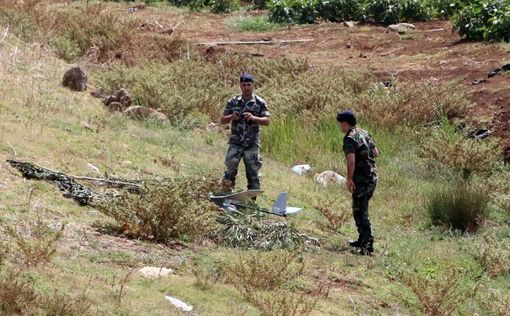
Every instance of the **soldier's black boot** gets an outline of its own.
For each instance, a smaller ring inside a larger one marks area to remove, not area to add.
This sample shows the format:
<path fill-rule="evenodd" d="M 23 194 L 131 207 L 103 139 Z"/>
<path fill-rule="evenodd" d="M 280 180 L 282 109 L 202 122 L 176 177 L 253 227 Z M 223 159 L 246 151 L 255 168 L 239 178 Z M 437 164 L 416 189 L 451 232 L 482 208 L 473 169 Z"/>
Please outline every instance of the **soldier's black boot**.
<path fill-rule="evenodd" d="M 373 244 L 373 240 L 371 240 L 360 247 L 360 253 L 363 255 L 372 255 L 374 251 Z"/>
<path fill-rule="evenodd" d="M 353 247 L 357 248 L 361 247 L 361 243 L 359 239 L 357 240 L 349 240 L 348 242 L 351 247 Z"/>

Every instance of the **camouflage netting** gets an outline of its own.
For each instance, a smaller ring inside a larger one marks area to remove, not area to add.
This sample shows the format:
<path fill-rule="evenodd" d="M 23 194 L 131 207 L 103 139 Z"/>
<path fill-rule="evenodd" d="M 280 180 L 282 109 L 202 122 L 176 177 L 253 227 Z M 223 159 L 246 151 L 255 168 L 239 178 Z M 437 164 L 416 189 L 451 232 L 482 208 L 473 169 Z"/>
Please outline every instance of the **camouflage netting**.
<path fill-rule="evenodd" d="M 93 198 L 96 194 L 88 188 L 76 182 L 73 177 L 71 177 L 63 173 L 51 170 L 37 166 L 31 163 L 14 160 L 7 160 L 12 166 L 21 172 L 24 178 L 29 179 L 42 180 L 51 182 L 57 186 L 63 193 L 64 197 L 73 199 L 81 205 L 90 205 Z"/>
<path fill-rule="evenodd" d="M 237 212 L 223 213 L 219 216 L 218 221 L 222 226 L 217 235 L 220 236 L 220 240 L 223 245 L 234 248 L 270 250 L 279 249 L 295 249 L 307 247 L 319 246 L 319 242 L 315 239 L 299 232 L 293 225 L 286 221 L 276 221 L 267 219 L 265 213 L 267 211 L 252 202 L 240 207 Z"/>

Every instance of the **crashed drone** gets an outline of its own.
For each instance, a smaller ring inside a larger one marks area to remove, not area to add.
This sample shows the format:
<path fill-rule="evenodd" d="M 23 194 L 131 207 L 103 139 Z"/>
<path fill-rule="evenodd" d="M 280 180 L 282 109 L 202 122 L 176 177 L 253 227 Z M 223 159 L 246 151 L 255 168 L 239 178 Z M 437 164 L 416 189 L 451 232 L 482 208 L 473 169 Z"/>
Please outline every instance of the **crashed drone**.
<path fill-rule="evenodd" d="M 217 205 L 223 210 L 227 212 L 237 212 L 238 209 L 245 207 L 243 203 L 248 201 L 264 192 L 265 191 L 259 190 L 249 190 L 247 191 L 223 195 L 218 195 L 210 194 L 209 199 Z M 285 217 L 285 216 L 299 212 L 302 208 L 295 207 L 291 207 L 287 206 L 287 199 L 288 195 L 287 192 L 281 192 L 278 197 L 276 201 L 270 210 L 264 212 L 274 215 Z"/>

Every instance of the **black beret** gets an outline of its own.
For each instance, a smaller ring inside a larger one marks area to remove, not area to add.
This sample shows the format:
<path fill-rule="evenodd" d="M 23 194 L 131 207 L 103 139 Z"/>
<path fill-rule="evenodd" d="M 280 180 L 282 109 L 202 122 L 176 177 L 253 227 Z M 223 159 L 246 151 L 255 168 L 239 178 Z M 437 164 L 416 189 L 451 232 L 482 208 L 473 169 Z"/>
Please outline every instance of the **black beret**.
<path fill-rule="evenodd" d="M 355 126 L 356 124 L 356 119 L 355 115 L 352 110 L 346 110 L 337 114 L 336 120 L 339 122 L 346 122 L 350 124 L 348 125 Z"/>
<path fill-rule="evenodd" d="M 240 82 L 252 82 L 253 84 L 254 80 L 254 79 L 252 75 L 250 74 L 244 73 L 246 74 L 241 74 L 240 78 Z"/>

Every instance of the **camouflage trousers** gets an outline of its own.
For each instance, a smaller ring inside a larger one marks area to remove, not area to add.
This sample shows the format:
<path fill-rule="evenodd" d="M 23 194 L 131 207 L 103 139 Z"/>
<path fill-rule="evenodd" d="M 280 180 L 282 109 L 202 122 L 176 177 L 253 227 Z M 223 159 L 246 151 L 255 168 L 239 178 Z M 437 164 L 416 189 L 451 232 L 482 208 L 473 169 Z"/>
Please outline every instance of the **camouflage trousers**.
<path fill-rule="evenodd" d="M 361 248 L 372 248 L 374 237 L 373 239 L 372 233 L 368 207 L 369 207 L 369 202 L 376 188 L 377 180 L 374 180 L 369 182 L 355 182 L 356 190 L 352 195 L 353 203 L 352 207 L 353 209 L 353 215 L 357 228 L 359 235 L 358 240 Z"/>
<path fill-rule="evenodd" d="M 262 161 L 259 152 L 259 145 L 255 144 L 249 147 L 245 147 L 241 145 L 233 144 L 229 144 L 225 161 L 226 169 L 223 180 L 224 184 L 228 181 L 230 181 L 229 185 L 234 189 L 239 164 L 242 158 L 244 163 L 246 172 L 247 184 L 248 189 L 260 189 L 260 182 L 259 171 L 262 166 Z"/>

